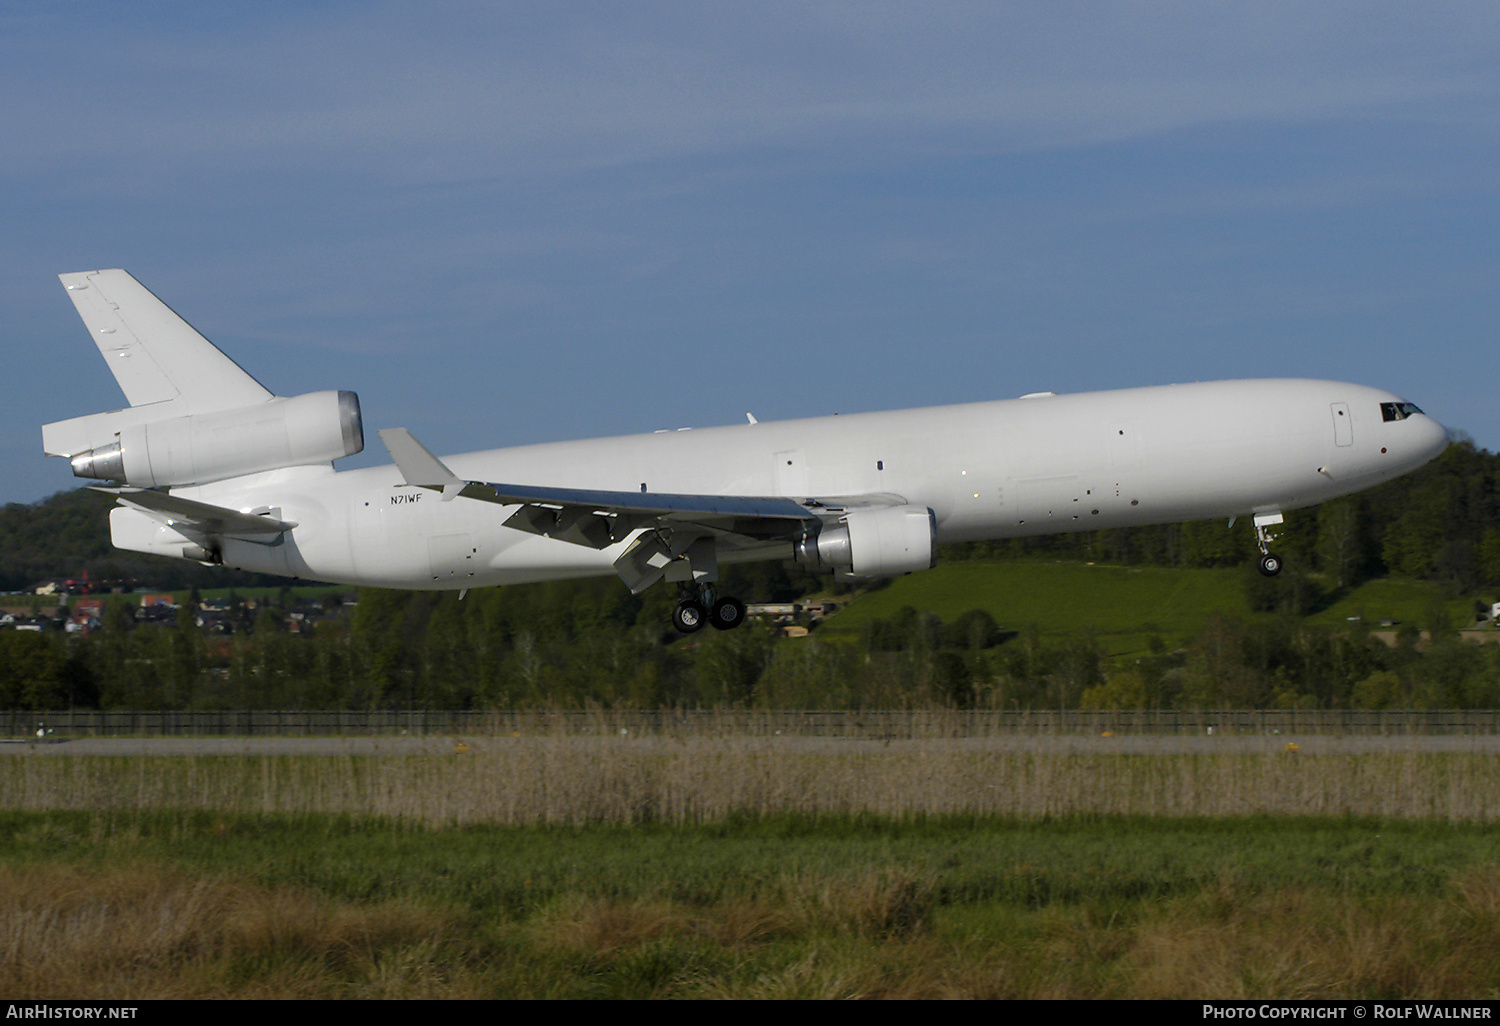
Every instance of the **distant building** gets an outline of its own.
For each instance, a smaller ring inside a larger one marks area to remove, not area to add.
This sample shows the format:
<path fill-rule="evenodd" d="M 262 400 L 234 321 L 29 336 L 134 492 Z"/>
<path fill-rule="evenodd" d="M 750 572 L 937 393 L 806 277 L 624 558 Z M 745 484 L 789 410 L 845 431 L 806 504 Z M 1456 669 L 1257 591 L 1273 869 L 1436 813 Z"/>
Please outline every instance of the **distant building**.
<path fill-rule="evenodd" d="M 17 605 L 9 604 L 0 607 L 0 629 L 9 629 L 35 631 L 41 631 L 53 624 L 57 617 L 58 610 L 54 608 L 33 608 L 32 604 Z M 68 611 L 60 610 L 64 615 Z"/>
<path fill-rule="evenodd" d="M 99 598 L 85 597 L 78 600 L 72 607 L 72 615 L 76 617 L 82 614 L 98 618 L 102 617 L 105 601 Z"/>
<path fill-rule="evenodd" d="M 813 602 L 809 603 L 773 603 L 749 604 L 746 608 L 747 615 L 773 618 L 779 622 L 785 622 L 804 616 L 813 621 L 820 620 L 836 611 L 838 604 L 833 602 Z"/>
<path fill-rule="evenodd" d="M 128 580 L 98 580 L 92 581 L 87 577 L 82 578 L 64 578 L 50 579 L 32 586 L 29 593 L 39 595 L 60 595 L 89 594 L 95 592 L 120 592 L 129 591 L 135 582 Z"/>
<path fill-rule="evenodd" d="M 748 616 L 767 616 L 779 618 L 792 618 L 800 612 L 802 607 L 796 603 L 763 603 L 759 604 L 748 604 L 745 609 Z"/>
<path fill-rule="evenodd" d="M 67 613 L 63 627 L 66 632 L 85 634 L 100 628 L 104 609 L 104 600 L 100 598 L 85 597 L 79 599 Z"/>

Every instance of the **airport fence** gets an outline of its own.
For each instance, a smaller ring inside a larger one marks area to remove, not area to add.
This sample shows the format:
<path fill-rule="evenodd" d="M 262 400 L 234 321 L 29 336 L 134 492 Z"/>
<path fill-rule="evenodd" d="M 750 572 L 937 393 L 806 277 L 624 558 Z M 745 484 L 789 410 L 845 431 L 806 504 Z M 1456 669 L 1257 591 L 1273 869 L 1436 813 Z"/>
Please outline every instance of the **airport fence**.
<path fill-rule="evenodd" d="M 96 710 L 0 711 L 0 737 L 170 737 L 506 736 L 510 735 L 627 733 L 639 735 L 789 735 L 895 739 L 940 737 L 1086 735 L 1319 735 L 1378 736 L 1500 735 L 1500 710 L 1343 711 L 1157 710 L 1102 712 L 1089 711 L 903 710 L 835 711 L 725 709 L 705 710 L 473 711 L 419 710 L 391 711 L 314 710 L 260 711 L 102 711 Z"/>

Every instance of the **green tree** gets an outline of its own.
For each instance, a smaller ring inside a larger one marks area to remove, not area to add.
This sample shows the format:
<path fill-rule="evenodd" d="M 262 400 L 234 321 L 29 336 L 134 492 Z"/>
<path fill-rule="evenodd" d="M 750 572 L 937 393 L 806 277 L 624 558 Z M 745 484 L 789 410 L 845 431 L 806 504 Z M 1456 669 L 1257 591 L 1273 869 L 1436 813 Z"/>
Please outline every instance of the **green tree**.
<path fill-rule="evenodd" d="M 1080 698 L 1080 708 L 1087 710 L 1125 710 L 1150 708 L 1152 704 L 1145 676 L 1137 669 L 1128 669 L 1110 674 L 1105 682 L 1085 690 Z"/>
<path fill-rule="evenodd" d="M 1477 552 L 1478 571 L 1481 584 L 1492 587 L 1500 586 L 1500 526 L 1491 526 L 1484 531 Z"/>
<path fill-rule="evenodd" d="M 1320 569 L 1332 579 L 1337 589 L 1342 590 L 1353 584 L 1363 559 L 1360 510 L 1358 501 L 1350 496 L 1323 504 L 1318 510 L 1317 558 Z"/>
<path fill-rule="evenodd" d="M 47 632 L 0 630 L 0 706 L 15 709 L 52 709 L 68 707 L 69 701 L 65 668 L 67 660 L 63 639 L 55 634 Z"/>

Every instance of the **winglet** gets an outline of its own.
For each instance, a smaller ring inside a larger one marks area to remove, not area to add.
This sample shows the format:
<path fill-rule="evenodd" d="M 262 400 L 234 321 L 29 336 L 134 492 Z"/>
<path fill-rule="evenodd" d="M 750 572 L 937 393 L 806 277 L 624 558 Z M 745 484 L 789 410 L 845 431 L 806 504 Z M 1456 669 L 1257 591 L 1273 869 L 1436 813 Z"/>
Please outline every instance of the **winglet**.
<path fill-rule="evenodd" d="M 408 485 L 443 490 L 443 501 L 449 501 L 462 490 L 466 482 L 459 478 L 404 428 L 378 430 L 379 434 Z"/>

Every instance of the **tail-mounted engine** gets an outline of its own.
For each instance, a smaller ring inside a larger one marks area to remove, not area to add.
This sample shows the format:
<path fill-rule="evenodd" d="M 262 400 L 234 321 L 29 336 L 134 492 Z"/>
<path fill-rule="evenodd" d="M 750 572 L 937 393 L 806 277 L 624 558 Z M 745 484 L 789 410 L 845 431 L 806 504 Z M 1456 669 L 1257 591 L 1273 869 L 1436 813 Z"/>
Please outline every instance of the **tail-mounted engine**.
<path fill-rule="evenodd" d="M 68 456 L 77 477 L 116 481 L 144 488 L 206 483 L 275 469 L 323 463 L 362 452 L 364 442 L 358 396 L 350 391 L 325 391 L 288 398 L 275 398 L 243 408 L 151 419 L 151 405 L 45 425 L 44 442 L 48 454 Z"/>
<path fill-rule="evenodd" d="M 936 562 L 936 530 L 933 511 L 926 507 L 905 505 L 888 507 L 854 509 L 845 514 L 838 523 L 802 535 L 794 545 L 794 557 L 798 563 L 814 571 L 833 571 L 837 576 L 867 578 L 897 576 L 931 568 Z"/>

